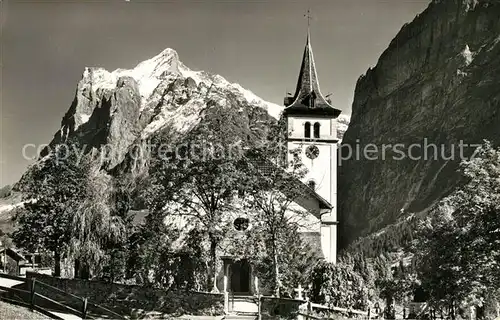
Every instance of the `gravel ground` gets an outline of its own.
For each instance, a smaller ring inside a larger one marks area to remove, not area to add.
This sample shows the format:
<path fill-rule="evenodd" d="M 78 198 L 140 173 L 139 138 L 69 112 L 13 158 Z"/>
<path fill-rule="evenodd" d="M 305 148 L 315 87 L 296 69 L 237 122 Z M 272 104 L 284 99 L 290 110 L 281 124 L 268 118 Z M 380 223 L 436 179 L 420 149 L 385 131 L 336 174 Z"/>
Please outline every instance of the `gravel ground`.
<path fill-rule="evenodd" d="M 27 308 L 15 305 L 0 301 L 0 319 L 5 320 L 42 320 L 51 319 L 41 314 L 35 311 L 35 313 Z"/>

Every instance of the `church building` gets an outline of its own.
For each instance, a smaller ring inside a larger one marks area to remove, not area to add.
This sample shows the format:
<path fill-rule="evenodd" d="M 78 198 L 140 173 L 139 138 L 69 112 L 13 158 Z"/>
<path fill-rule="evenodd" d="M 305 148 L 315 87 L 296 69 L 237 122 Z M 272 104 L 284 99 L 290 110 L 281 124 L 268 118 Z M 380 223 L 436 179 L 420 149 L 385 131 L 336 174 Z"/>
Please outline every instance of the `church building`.
<path fill-rule="evenodd" d="M 287 96 L 284 100 L 284 109 L 282 115 L 286 124 L 286 142 L 288 151 L 299 149 L 302 162 L 306 167 L 308 171 L 302 182 L 304 186 L 304 195 L 295 201 L 295 205 L 306 211 L 317 220 L 316 229 L 312 231 L 319 240 L 322 254 L 326 261 L 336 263 L 337 251 L 337 154 L 338 147 L 337 128 L 337 119 L 342 111 L 333 107 L 330 102 L 321 94 L 309 33 L 308 32 L 296 88 L 294 95 Z M 259 283 L 257 276 L 253 274 L 251 265 L 244 261 L 236 261 L 230 256 L 223 256 L 222 259 L 224 263 L 220 288 L 222 292 L 236 294 L 254 294 L 259 292 Z"/>

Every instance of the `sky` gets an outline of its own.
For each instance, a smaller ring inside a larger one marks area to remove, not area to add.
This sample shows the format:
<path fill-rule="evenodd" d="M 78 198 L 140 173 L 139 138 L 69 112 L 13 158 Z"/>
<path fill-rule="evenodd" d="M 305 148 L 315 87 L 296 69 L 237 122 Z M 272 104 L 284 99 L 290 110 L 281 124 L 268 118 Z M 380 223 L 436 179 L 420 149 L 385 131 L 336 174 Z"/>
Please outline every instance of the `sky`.
<path fill-rule="evenodd" d="M 307 32 L 307 19 L 303 16 L 309 8 L 312 15 L 310 33 L 321 89 L 324 95 L 332 93 L 332 105 L 350 114 L 356 80 L 371 67 L 375 66 L 378 58 L 404 24 L 410 21 L 428 6 L 430 0 L 246 0 L 215 1 L 205 0 L 83 0 L 79 1 L 65 0 L 0 0 L 2 22 L 0 45 L 1 74 L 0 85 L 0 186 L 15 183 L 31 162 L 22 156 L 23 145 L 31 144 L 40 145 L 49 142 L 60 127 L 61 120 L 73 100 L 77 83 L 81 78 L 85 66 L 99 66 L 111 71 L 117 68 L 130 68 L 168 48 L 176 49 L 183 64 L 194 70 L 202 70 L 221 75 L 231 82 L 236 82 L 266 100 L 281 105 L 286 92 L 294 91 Z"/>

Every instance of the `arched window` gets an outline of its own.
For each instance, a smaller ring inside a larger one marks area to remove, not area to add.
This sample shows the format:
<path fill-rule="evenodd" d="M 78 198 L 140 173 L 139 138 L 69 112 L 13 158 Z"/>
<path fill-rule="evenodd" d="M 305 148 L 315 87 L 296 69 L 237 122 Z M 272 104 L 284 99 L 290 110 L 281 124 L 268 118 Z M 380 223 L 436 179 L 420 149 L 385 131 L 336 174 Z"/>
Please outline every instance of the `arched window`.
<path fill-rule="evenodd" d="M 314 124 L 314 138 L 319 138 L 320 136 L 320 124 L 321 123 L 317 122 L 315 123 Z"/>
<path fill-rule="evenodd" d="M 313 180 L 309 180 L 307 183 L 308 187 L 312 189 L 313 190 L 317 189 L 316 188 L 316 182 Z"/>
<path fill-rule="evenodd" d="M 304 134 L 305 138 L 310 138 L 311 136 L 311 124 L 308 122 L 306 122 L 304 128 Z"/>

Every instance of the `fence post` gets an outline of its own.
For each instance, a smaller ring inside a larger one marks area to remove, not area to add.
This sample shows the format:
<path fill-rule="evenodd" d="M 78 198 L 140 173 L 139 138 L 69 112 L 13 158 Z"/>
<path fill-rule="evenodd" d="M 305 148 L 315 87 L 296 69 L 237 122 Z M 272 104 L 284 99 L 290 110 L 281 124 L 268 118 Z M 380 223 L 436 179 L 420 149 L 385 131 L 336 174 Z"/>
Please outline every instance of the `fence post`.
<path fill-rule="evenodd" d="M 258 320 L 261 320 L 262 318 L 262 308 L 261 295 L 262 294 L 258 293 Z"/>
<path fill-rule="evenodd" d="M 31 309 L 33 309 L 35 305 L 35 287 L 36 279 L 34 278 L 31 279 L 30 292 L 30 301 Z"/>
<path fill-rule="evenodd" d="M 86 319 L 87 309 L 88 301 L 86 297 L 84 298 L 83 299 L 82 315 L 82 319 Z"/>
<path fill-rule="evenodd" d="M 224 293 L 224 312 L 226 315 L 229 314 L 229 293 L 230 292 L 226 291 Z"/>
<path fill-rule="evenodd" d="M 310 319 L 312 315 L 312 305 L 310 300 L 308 298 L 307 300 L 307 305 L 306 320 Z"/>

